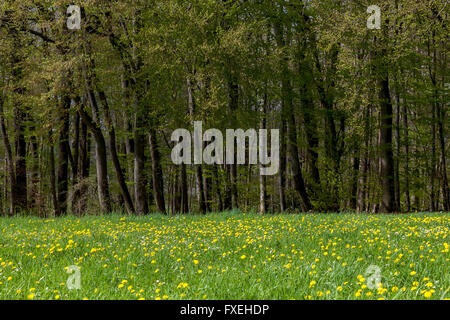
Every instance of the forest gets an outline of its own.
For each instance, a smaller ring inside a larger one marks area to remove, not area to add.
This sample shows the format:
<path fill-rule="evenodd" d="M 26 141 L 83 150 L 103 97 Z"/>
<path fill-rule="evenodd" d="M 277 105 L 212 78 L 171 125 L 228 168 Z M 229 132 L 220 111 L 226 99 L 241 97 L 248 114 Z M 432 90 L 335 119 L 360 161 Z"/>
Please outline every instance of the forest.
<path fill-rule="evenodd" d="M 143 215 L 151 213 L 178 214 L 233 211 L 261 213 L 336 212 L 396 213 L 450 211 L 449 167 L 448 74 L 449 6 L 446 0 L 150 0 L 82 0 L 76 1 L 6 0 L 0 3 L 0 216 L 31 215 L 43 217 L 116 213 Z M 174 163 L 171 158 L 173 132 L 181 127 L 192 132 L 196 121 L 202 121 L 204 129 L 279 129 L 279 171 L 274 175 L 260 175 L 261 164 L 198 164 Z M 377 4 L 381 14 L 381 28 L 368 28 L 367 22 L 371 15 L 366 8 Z M 72 5 L 80 8 L 78 18 L 73 18 L 67 9 Z"/>

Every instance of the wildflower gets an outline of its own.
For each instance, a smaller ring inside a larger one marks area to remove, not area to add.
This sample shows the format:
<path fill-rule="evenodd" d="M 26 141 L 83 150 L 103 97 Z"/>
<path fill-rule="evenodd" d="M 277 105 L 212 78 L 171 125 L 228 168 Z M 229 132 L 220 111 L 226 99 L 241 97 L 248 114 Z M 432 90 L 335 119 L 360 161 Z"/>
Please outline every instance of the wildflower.
<path fill-rule="evenodd" d="M 427 290 L 423 293 L 424 297 L 428 299 L 428 298 L 432 298 L 431 297 L 435 291 L 436 290 L 430 289 L 432 290 Z"/>
<path fill-rule="evenodd" d="M 387 290 L 387 289 L 381 287 L 377 289 L 378 296 L 379 295 L 380 295 L 384 294 Z"/>

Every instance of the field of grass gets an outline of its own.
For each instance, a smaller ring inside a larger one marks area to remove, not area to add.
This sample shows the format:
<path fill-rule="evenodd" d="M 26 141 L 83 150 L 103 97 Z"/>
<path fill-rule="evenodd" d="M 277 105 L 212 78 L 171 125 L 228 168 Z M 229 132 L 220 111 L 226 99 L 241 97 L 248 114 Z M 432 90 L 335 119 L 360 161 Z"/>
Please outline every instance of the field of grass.
<path fill-rule="evenodd" d="M 136 216 L 71 217 L 43 220 L 36 218 L 0 218 L 0 299 L 234 299 L 439 299 L 450 298 L 450 275 L 449 250 L 450 214 L 378 215 L 334 214 L 302 215 L 265 215 L 223 213 L 204 216 L 185 216 L 167 217 L 159 215 Z M 80 289 L 73 288 L 77 272 L 68 273 L 69 266 L 79 266 Z"/>

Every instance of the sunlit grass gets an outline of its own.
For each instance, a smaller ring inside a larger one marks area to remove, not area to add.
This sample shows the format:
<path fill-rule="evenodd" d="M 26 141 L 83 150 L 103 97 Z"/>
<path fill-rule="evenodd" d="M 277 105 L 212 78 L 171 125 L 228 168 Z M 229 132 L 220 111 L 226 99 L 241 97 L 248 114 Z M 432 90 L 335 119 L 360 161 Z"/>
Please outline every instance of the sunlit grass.
<path fill-rule="evenodd" d="M 159 215 L 141 216 L 68 217 L 57 219 L 42 220 L 35 218 L 0 218 L 0 299 L 249 299 L 441 299 L 450 297 L 449 238 L 450 214 L 378 215 L 327 214 L 313 215 L 274 215 L 228 214 L 201 216 L 185 216 L 167 217 Z M 81 273 L 81 289 L 69 290 L 66 283 L 71 275 L 66 272 L 70 265 L 79 266 Z M 373 269 L 367 270 L 370 265 L 380 268 L 381 284 L 376 282 Z"/>

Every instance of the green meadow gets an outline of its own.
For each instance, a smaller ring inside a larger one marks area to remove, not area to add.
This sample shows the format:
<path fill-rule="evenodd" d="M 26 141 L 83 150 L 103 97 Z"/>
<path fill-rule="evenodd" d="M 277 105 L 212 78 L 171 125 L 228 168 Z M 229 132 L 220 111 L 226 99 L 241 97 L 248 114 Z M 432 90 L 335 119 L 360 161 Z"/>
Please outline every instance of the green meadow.
<path fill-rule="evenodd" d="M 134 300 L 213 299 L 450 299 L 449 236 L 450 214 L 371 215 L 339 214 L 264 215 L 233 213 L 205 215 L 164 216 L 160 215 L 134 216 L 109 215 L 78 218 L 73 216 L 46 220 L 26 217 L 0 218 L 0 299 L 129 299 Z"/>

